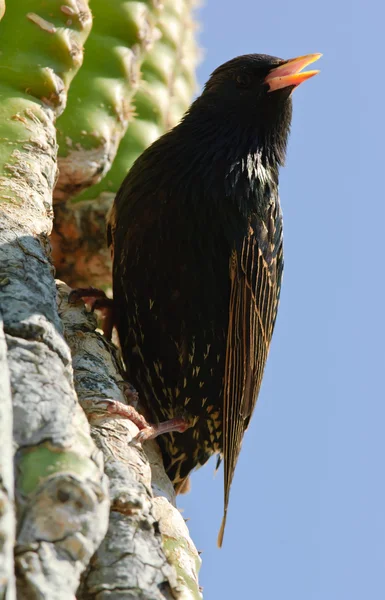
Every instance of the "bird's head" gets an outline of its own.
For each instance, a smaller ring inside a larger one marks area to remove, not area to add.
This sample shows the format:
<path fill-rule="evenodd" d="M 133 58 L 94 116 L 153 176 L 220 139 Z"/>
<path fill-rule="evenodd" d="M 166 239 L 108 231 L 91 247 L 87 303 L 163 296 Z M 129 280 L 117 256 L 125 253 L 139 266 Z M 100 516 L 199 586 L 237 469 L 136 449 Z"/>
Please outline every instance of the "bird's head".
<path fill-rule="evenodd" d="M 273 146 L 278 162 L 283 163 L 288 135 L 290 127 L 292 111 L 291 95 L 293 90 L 304 81 L 318 73 L 316 70 L 301 72 L 305 67 L 320 58 L 321 54 L 311 54 L 287 60 L 263 54 L 251 54 L 235 58 L 223 64 L 215 70 L 206 84 L 200 99 L 201 103 L 209 108 L 211 115 L 215 114 L 230 126 L 254 135 L 264 144 Z"/>

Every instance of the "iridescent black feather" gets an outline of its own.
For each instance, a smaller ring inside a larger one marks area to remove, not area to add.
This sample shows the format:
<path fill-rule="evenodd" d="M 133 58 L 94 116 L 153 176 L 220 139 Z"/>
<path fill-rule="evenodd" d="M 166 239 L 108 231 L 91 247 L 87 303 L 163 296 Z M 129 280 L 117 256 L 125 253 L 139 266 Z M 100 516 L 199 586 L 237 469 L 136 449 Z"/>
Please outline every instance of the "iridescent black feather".
<path fill-rule="evenodd" d="M 230 488 L 245 429 L 248 425 L 259 392 L 277 312 L 283 266 L 282 219 L 278 195 L 278 168 L 284 161 L 291 116 L 290 88 L 269 94 L 263 78 L 282 60 L 264 55 L 249 55 L 232 60 L 217 69 L 180 124 L 149 147 L 132 167 L 118 194 L 110 217 L 109 234 L 114 253 L 114 296 L 119 336 L 130 379 L 137 389 L 152 421 L 159 422 L 178 416 L 185 416 L 193 426 L 184 433 L 167 434 L 159 438 L 167 472 L 177 487 L 197 465 L 202 465 L 215 452 L 224 456 L 226 516 Z"/>

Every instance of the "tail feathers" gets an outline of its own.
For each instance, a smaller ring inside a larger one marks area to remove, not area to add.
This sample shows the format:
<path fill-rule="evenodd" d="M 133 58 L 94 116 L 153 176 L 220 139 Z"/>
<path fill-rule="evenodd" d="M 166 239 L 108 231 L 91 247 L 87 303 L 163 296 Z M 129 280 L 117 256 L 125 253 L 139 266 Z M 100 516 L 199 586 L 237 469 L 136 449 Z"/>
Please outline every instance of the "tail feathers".
<path fill-rule="evenodd" d="M 224 515 L 223 516 L 222 521 L 217 540 L 217 545 L 220 549 L 222 547 L 224 535 L 225 528 L 226 524 L 227 514 L 227 506 L 224 511 Z"/>
<path fill-rule="evenodd" d="M 176 494 L 186 494 L 190 492 L 191 488 L 191 479 L 189 475 L 183 479 L 176 484 L 175 486 L 175 490 Z"/>

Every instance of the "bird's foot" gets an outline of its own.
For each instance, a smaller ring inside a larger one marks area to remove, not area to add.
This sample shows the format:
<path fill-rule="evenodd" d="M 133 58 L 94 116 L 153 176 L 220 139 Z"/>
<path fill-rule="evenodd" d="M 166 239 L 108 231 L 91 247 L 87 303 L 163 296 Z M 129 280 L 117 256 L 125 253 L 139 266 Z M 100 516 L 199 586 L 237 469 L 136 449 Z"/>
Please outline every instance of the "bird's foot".
<path fill-rule="evenodd" d="M 108 400 L 105 407 L 106 411 L 110 417 L 120 418 L 129 420 L 135 424 L 140 430 L 144 430 L 150 426 L 145 418 L 138 412 L 134 406 L 126 405 L 116 400 Z"/>
<path fill-rule="evenodd" d="M 126 417 L 136 424 L 140 431 L 134 439 L 136 441 L 141 443 L 150 439 L 154 439 L 159 435 L 170 432 L 178 432 L 182 433 L 192 425 L 184 418 L 180 417 L 171 419 L 158 424 L 150 424 L 136 409 L 139 397 L 138 393 L 132 385 L 127 382 L 123 382 L 122 386 L 124 394 L 131 406 L 121 405 L 122 409 L 118 408 L 120 412 L 120 416 Z"/>
<path fill-rule="evenodd" d="M 191 425 L 187 420 L 182 417 L 180 418 L 174 418 L 155 425 L 156 424 L 149 424 L 145 427 L 140 429 L 139 433 L 135 436 L 134 440 L 142 443 L 149 440 L 154 439 L 158 436 L 166 433 L 173 432 L 177 432 L 182 433 L 188 429 Z"/>
<path fill-rule="evenodd" d="M 71 291 L 68 298 L 68 302 L 71 304 L 75 304 L 81 300 L 87 305 L 89 306 L 92 312 L 96 310 L 101 311 L 102 321 L 102 327 L 104 335 L 108 340 L 111 340 L 114 323 L 114 304 L 113 300 L 107 297 L 104 291 L 97 288 L 90 287 L 86 288 L 78 288 Z"/>
<path fill-rule="evenodd" d="M 174 418 L 158 424 L 151 424 L 131 405 L 126 405 L 116 400 L 105 400 L 99 404 L 103 405 L 104 410 L 110 417 L 115 418 L 127 419 L 134 423 L 139 428 L 139 433 L 135 436 L 133 441 L 142 443 L 149 440 L 154 439 L 159 435 L 170 432 L 185 432 L 191 425 L 185 418 Z M 131 390 L 129 393 L 133 393 Z"/>

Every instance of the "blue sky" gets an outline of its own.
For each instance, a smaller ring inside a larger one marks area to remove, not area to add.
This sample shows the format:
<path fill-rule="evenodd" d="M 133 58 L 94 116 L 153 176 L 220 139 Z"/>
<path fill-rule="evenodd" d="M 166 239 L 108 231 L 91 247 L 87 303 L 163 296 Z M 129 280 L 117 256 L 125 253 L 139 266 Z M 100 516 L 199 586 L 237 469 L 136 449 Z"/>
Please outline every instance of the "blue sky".
<path fill-rule="evenodd" d="M 285 270 L 280 310 L 263 386 L 250 428 L 246 434 L 233 485 L 224 548 L 216 549 L 216 538 L 222 515 L 223 495 L 222 470 L 213 478 L 213 461 L 192 476 L 192 493 L 179 499 L 197 547 L 202 551 L 201 582 L 206 600 L 254 599 L 267 600 L 382 600 L 385 596 L 385 410 L 383 377 L 385 373 L 384 260 L 383 240 L 385 231 L 384 156 L 384 51 L 382 42 L 385 7 L 379 2 L 372 2 L 277 0 L 273 3 L 251 0 L 208 0 L 198 13 L 202 27 L 200 42 L 206 54 L 197 74 L 202 85 L 216 66 L 237 55 L 257 51 L 287 58 L 318 51 L 325 55 L 316 65 L 322 73 L 294 92 L 294 115 L 286 168 L 281 171 L 280 190 L 285 222 Z"/>

